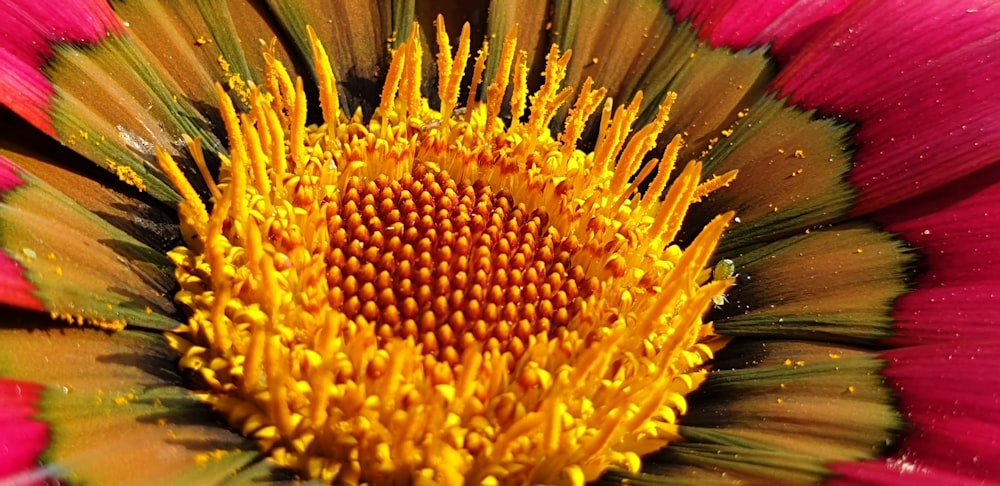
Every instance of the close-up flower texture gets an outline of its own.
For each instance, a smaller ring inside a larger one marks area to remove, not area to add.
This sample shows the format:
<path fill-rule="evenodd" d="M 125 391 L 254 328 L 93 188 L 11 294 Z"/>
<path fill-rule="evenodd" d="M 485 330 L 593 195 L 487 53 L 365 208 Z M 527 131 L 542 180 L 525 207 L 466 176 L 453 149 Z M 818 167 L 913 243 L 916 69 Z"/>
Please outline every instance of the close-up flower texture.
<path fill-rule="evenodd" d="M 993 0 L 644 0 L 443 2 L 385 1 L 0 0 L 0 484 L 653 484 L 985 484 L 1000 476 L 1000 77 L 1000 2 Z"/>

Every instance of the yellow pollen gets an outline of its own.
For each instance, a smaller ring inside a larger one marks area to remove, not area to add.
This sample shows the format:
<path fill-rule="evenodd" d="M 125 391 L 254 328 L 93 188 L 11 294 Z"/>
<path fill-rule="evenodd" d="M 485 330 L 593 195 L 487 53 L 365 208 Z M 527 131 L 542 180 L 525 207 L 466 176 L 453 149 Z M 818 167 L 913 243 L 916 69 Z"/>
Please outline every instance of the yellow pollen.
<path fill-rule="evenodd" d="M 691 162 L 669 183 L 683 140 L 674 137 L 659 160 L 646 158 L 667 125 L 675 94 L 667 96 L 653 121 L 632 131 L 641 111 L 641 96 L 616 108 L 588 78 L 574 101 L 561 84 L 571 55 L 551 46 L 541 88 L 529 94 L 526 53 L 517 50 L 514 31 L 503 42 L 497 76 L 483 88 L 487 45 L 477 52 L 465 107 L 458 102 L 471 52 L 468 25 L 462 32 L 454 55 L 441 18 L 437 19 L 439 110 L 420 94 L 423 53 L 416 32 L 395 50 L 378 109 L 370 118 L 342 111 L 328 56 L 310 30 L 324 125 L 305 126 L 307 103 L 301 78 L 293 80 L 271 52 L 265 52 L 264 85 L 233 86 L 249 112 L 238 114 L 226 90 L 218 86 L 220 112 L 231 144 L 213 181 L 197 140 L 187 140 L 197 167 L 208 184 L 212 204 L 206 205 L 169 154 L 159 150 L 159 162 L 179 193 L 183 245 L 170 253 L 181 289 L 175 299 L 190 311 L 189 321 L 168 336 L 184 367 L 200 379 L 200 397 L 221 412 L 235 429 L 256 440 L 269 459 L 307 479 L 353 483 L 584 483 L 611 468 L 640 469 L 641 457 L 679 439 L 677 421 L 687 410 L 686 396 L 704 380 L 707 362 L 724 343 L 701 317 L 732 283 L 731 272 L 709 280 L 714 248 L 731 215 L 717 216 L 685 249 L 672 242 L 690 206 L 733 180 L 735 172 L 702 181 L 700 162 Z M 599 112 L 597 143 L 590 154 L 576 148 L 588 123 Z M 562 106 L 570 106 L 561 133 L 549 130 Z M 634 181 L 653 178 L 644 194 Z"/>
<path fill-rule="evenodd" d="M 135 170 L 127 166 L 117 164 L 109 160 L 108 162 L 110 170 L 114 172 L 121 181 L 136 188 L 141 192 L 144 192 L 147 188 L 146 184 Z"/>

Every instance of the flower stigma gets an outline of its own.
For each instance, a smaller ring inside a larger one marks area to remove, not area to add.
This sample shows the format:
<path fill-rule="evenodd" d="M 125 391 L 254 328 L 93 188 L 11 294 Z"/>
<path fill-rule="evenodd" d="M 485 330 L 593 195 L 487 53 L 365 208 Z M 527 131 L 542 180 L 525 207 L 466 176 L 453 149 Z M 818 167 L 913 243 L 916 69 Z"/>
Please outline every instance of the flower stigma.
<path fill-rule="evenodd" d="M 674 243 L 688 207 L 733 180 L 735 172 L 702 181 L 700 162 L 691 162 L 669 182 L 682 141 L 675 136 L 659 159 L 645 160 L 668 121 L 674 94 L 665 97 L 654 120 L 629 135 L 640 114 L 641 96 L 618 108 L 588 78 L 570 104 L 572 89 L 560 87 L 570 56 L 553 45 L 547 54 L 543 85 L 529 96 L 526 52 L 517 50 L 515 31 L 504 40 L 497 74 L 485 88 L 485 102 L 477 101 L 489 45 L 478 51 L 464 108 L 459 93 L 471 49 L 467 24 L 454 54 L 440 16 L 437 25 L 438 110 L 421 93 L 423 52 L 416 31 L 393 52 L 379 106 L 367 121 L 359 108 L 351 116 L 341 108 L 329 58 L 310 30 L 324 124 L 306 126 L 306 100 L 301 78 L 294 81 L 279 61 L 267 54 L 264 86 L 249 86 L 243 114 L 220 85 L 217 94 L 230 145 L 216 183 L 208 174 L 198 140 L 187 141 L 213 196 L 210 210 L 168 153 L 159 151 L 159 162 L 183 197 L 180 213 L 185 245 L 170 252 L 180 289 L 175 299 L 189 310 L 189 321 L 167 336 L 202 389 L 197 393 L 278 465 L 312 480 L 380 483 L 584 483 L 613 467 L 639 471 L 642 456 L 678 440 L 678 417 L 686 412 L 685 397 L 705 379 L 709 359 L 726 343 L 702 317 L 733 279 L 709 279 L 713 250 L 732 214 L 718 215 L 685 249 Z M 588 154 L 576 148 L 589 121 L 597 124 L 596 146 Z M 561 133 L 548 129 L 564 104 L 569 109 Z M 646 176 L 653 177 L 647 191 L 638 190 Z"/>

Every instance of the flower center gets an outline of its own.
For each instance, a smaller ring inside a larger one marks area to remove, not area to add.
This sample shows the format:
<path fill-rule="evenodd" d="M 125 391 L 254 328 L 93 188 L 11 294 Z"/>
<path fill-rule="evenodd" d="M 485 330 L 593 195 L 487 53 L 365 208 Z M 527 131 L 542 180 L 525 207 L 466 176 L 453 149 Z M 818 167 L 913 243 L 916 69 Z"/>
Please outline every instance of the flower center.
<path fill-rule="evenodd" d="M 580 245 L 575 238 L 562 238 L 543 209 L 530 210 L 506 192 L 495 193 L 485 182 L 456 182 L 446 171 L 433 172 L 418 164 L 412 173 L 393 181 L 383 174 L 368 182 L 351 176 L 340 199 L 321 206 L 327 217 L 330 241 L 325 263 L 330 305 L 354 320 L 361 316 L 374 324 L 381 344 L 394 338 L 411 339 L 423 345 L 423 353 L 455 366 L 465 350 L 480 344 L 485 353 L 510 354 L 514 363 L 539 333 L 554 337 L 557 330 L 565 327 L 579 308 L 577 297 L 588 295 L 597 282 L 587 282 L 583 268 L 571 262 Z"/>
<path fill-rule="evenodd" d="M 718 216 L 684 249 L 673 243 L 688 207 L 734 178 L 732 173 L 702 182 L 698 162 L 671 176 L 682 141 L 675 137 L 660 159 L 644 160 L 668 120 L 673 95 L 666 97 L 653 121 L 628 136 L 640 113 L 641 98 L 616 109 L 588 81 L 581 87 L 559 134 L 548 129 L 570 92 L 559 87 L 570 58 L 551 47 L 541 88 L 528 100 L 526 55 L 509 35 L 483 103 L 476 100 L 488 48 L 484 46 L 476 60 L 466 108 L 458 108 L 459 88 L 470 53 L 468 28 L 463 31 L 455 58 L 439 18 L 437 63 L 440 109 L 431 109 L 421 93 L 422 51 L 416 31 L 394 53 L 379 107 L 370 120 L 341 111 L 328 58 L 317 40 L 313 45 L 325 125 L 305 127 L 305 90 L 269 55 L 264 88 L 250 86 L 241 101 L 250 111 L 238 115 L 229 96 L 219 87 L 219 101 L 231 148 L 222 158 L 219 183 L 206 176 L 213 204 L 209 210 L 168 153 L 159 151 L 160 163 L 181 195 L 180 214 L 185 245 L 171 252 L 181 290 L 175 298 L 190 311 L 190 320 L 167 337 L 182 356 L 180 365 L 199 379 L 200 397 L 226 416 L 233 427 L 256 440 L 269 459 L 307 478 L 349 482 L 460 482 L 583 483 L 614 467 L 638 470 L 641 456 L 679 439 L 676 418 L 687 410 L 684 396 L 704 381 L 706 363 L 724 343 L 701 318 L 732 279 L 709 280 L 711 255 L 730 215 Z M 591 116 L 602 106 L 596 147 L 588 154 L 576 147 Z M 197 140 L 188 143 L 202 174 L 209 174 Z M 648 190 L 640 195 L 637 183 L 656 171 Z"/>

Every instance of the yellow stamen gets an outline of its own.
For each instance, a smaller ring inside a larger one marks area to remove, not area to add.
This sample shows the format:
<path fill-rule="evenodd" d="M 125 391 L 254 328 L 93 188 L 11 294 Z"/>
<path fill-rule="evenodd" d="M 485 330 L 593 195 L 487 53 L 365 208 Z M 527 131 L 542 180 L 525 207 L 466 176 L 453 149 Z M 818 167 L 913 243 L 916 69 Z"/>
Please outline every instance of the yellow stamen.
<path fill-rule="evenodd" d="M 699 201 L 716 190 L 726 187 L 735 180 L 738 171 L 732 170 L 721 175 L 712 178 L 699 185 L 693 196 L 695 202 Z"/>
<path fill-rule="evenodd" d="M 184 135 L 183 139 L 199 171 L 208 188 L 213 199 L 217 200 L 222 197 L 211 174 L 205 159 L 201 144 L 201 139 Z"/>
<path fill-rule="evenodd" d="M 529 92 L 527 85 L 527 76 L 528 72 L 527 61 L 527 52 L 522 50 L 517 53 L 514 66 L 513 90 L 511 97 L 511 110 L 512 116 L 511 129 L 514 129 L 521 124 L 520 120 L 523 116 L 527 106 L 527 100 Z"/>
<path fill-rule="evenodd" d="M 336 80 L 334 76 L 329 58 L 323 46 L 319 41 L 313 28 L 308 26 L 307 31 L 311 43 L 320 96 L 320 101 L 324 117 L 329 127 L 336 127 L 339 121 L 340 110 L 336 87 Z"/>
<path fill-rule="evenodd" d="M 203 235 L 207 227 L 209 217 L 207 209 L 197 192 L 187 179 L 171 155 L 161 149 L 157 148 L 157 156 L 160 167 L 182 198 L 181 206 L 182 226 L 191 232 L 182 232 L 188 245 L 193 245 L 192 241 L 187 239 L 188 234 Z"/>
<path fill-rule="evenodd" d="M 501 113 L 504 97 L 507 91 L 511 67 L 514 61 L 514 57 L 516 50 L 518 27 L 515 25 L 504 41 L 498 66 L 497 75 L 487 89 L 487 120 L 485 130 L 486 133 L 492 133 L 495 124 Z"/>
<path fill-rule="evenodd" d="M 559 85 L 565 77 L 567 67 L 571 56 L 569 51 L 560 56 L 557 45 L 553 45 L 546 57 L 546 68 L 544 73 L 545 81 L 539 91 L 530 97 L 531 105 L 531 113 L 528 124 L 528 134 L 539 134 L 547 130 L 549 123 L 554 116 L 561 101 L 565 101 L 566 97 L 559 94 Z"/>
<path fill-rule="evenodd" d="M 450 118 L 458 100 L 461 82 L 470 53 L 470 29 L 468 24 L 464 25 L 459 40 L 459 45 L 454 59 L 451 58 L 451 50 L 449 37 L 444 28 L 444 18 L 439 14 L 436 20 L 438 28 L 437 42 L 439 50 L 438 57 L 439 87 L 439 94 L 441 102 L 441 107 L 440 111 L 443 118 Z"/>
<path fill-rule="evenodd" d="M 217 183 L 209 182 L 214 204 L 210 213 L 170 156 L 159 151 L 160 163 L 184 199 L 180 206 L 187 245 L 170 253 L 181 289 L 176 299 L 190 310 L 190 320 L 168 339 L 182 355 L 181 366 L 199 375 L 205 390 L 198 395 L 224 414 L 235 428 L 256 441 L 275 463 L 313 480 L 355 482 L 583 483 L 613 467 L 638 470 L 641 456 L 679 439 L 677 419 L 687 411 L 685 397 L 705 379 L 706 363 L 723 343 L 701 317 L 733 280 L 706 278 L 716 243 L 732 215 L 718 216 L 684 249 L 672 242 L 690 205 L 732 179 L 732 173 L 701 183 L 701 163 L 689 163 L 669 187 L 667 183 L 683 142 L 675 136 L 659 161 L 643 162 L 667 125 L 675 95 L 667 95 L 654 120 L 629 135 L 640 114 L 641 96 L 615 110 L 588 78 L 559 133 L 549 132 L 557 113 L 570 102 L 571 89 L 561 87 L 570 56 L 554 46 L 548 53 L 544 86 L 528 97 L 526 53 L 516 51 L 516 29 L 504 42 L 496 78 L 487 83 L 485 104 L 476 102 L 488 51 L 485 45 L 476 57 L 464 116 L 457 116 L 458 97 L 470 50 L 468 25 L 463 29 L 454 58 L 440 16 L 437 36 L 440 109 L 434 111 L 420 94 L 422 54 L 416 28 L 394 53 L 378 108 L 369 121 L 342 111 L 329 58 L 310 29 L 325 126 L 306 126 L 306 101 L 301 79 L 292 80 L 273 54 L 265 52 L 265 91 L 250 85 L 243 115 L 219 86 L 220 111 L 231 143 Z M 586 126 L 603 102 L 595 151 L 586 154 L 577 148 Z M 500 116 L 509 90 L 511 120 L 508 128 Z M 658 171 L 647 194 L 639 195 L 639 183 Z M 197 165 L 205 164 L 196 141 L 189 142 Z M 530 117 L 521 124 L 530 97 Z"/>
<path fill-rule="evenodd" d="M 646 195 L 643 199 L 643 204 L 647 206 L 654 201 L 658 199 L 665 189 L 670 175 L 672 174 L 678 156 L 683 144 L 683 140 L 680 135 L 676 135 L 667 146 L 657 168 L 657 175 L 648 188 Z M 645 180 L 645 175 L 640 173 L 634 184 L 640 183 Z M 629 194 L 634 189 L 630 188 Z"/>
<path fill-rule="evenodd" d="M 306 155 L 305 151 L 306 119 L 306 114 L 307 110 L 302 79 L 297 77 L 294 87 L 294 105 L 291 106 L 290 133 L 289 142 L 293 150 L 291 154 L 293 163 L 294 161 L 298 166 L 304 164 Z"/>
<path fill-rule="evenodd" d="M 562 144 L 562 155 L 563 159 L 569 159 L 585 129 L 586 123 L 605 97 L 607 89 L 603 88 L 593 91 L 593 80 L 588 77 L 581 89 L 574 107 L 570 110 L 565 123 L 565 127 L 560 140 Z"/>
<path fill-rule="evenodd" d="M 409 38 L 403 48 L 408 49 L 405 55 L 409 62 L 406 63 L 404 72 L 402 77 L 400 91 L 402 97 L 407 103 L 407 108 L 411 116 L 414 116 L 425 111 L 424 105 L 426 101 L 421 94 L 422 74 L 421 70 L 423 53 L 422 46 L 418 35 L 419 29 L 419 25 L 415 23 L 411 29 L 411 33 Z"/>
<path fill-rule="evenodd" d="M 399 84 L 404 72 L 403 66 L 407 59 L 408 49 L 400 49 L 392 59 L 381 95 L 381 102 L 380 109 L 382 116 L 382 131 L 381 136 L 387 136 L 385 131 L 388 126 L 388 117 L 394 110 L 395 101 L 399 88 Z"/>
<path fill-rule="evenodd" d="M 466 107 L 471 107 L 474 105 L 479 85 L 483 82 L 483 73 L 485 69 L 485 62 L 488 55 L 488 43 L 484 42 L 483 47 L 478 51 L 472 79 L 470 82 L 470 90 L 467 98 Z M 473 110 L 466 110 L 463 121 L 470 122 Z"/>

